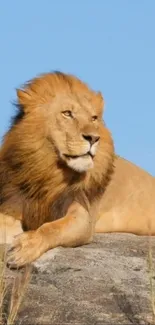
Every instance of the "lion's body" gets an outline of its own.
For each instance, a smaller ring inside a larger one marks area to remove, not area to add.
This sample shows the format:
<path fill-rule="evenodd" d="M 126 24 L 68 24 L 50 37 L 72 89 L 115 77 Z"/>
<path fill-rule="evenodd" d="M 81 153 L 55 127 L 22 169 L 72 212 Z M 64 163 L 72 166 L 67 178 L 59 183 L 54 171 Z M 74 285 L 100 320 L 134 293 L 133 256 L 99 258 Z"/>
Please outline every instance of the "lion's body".
<path fill-rule="evenodd" d="M 14 242 L 9 259 L 10 264 L 14 263 L 19 266 L 31 262 L 49 249 L 60 245 L 65 246 L 75 246 L 88 243 L 92 240 L 94 232 L 130 232 L 143 235 L 155 235 L 155 182 L 152 176 L 129 162 L 115 155 L 113 141 L 110 133 L 102 121 L 103 103 L 101 95 L 91 90 L 77 78 L 59 73 L 45 75 L 32 81 L 24 89 L 17 92 L 18 96 L 19 110 L 10 130 L 5 135 L 0 154 L 0 228 L 6 225 L 7 240 L 11 241 L 11 236 L 21 231 L 20 222 L 24 231 Z"/>
<path fill-rule="evenodd" d="M 96 232 L 124 232 L 131 233 L 139 235 L 155 235 L 155 179 L 148 173 L 127 160 L 118 157 L 115 161 L 115 171 L 113 175 L 112 179 L 107 188 L 107 189 L 102 198 L 101 205 L 98 222 L 96 224 Z"/>

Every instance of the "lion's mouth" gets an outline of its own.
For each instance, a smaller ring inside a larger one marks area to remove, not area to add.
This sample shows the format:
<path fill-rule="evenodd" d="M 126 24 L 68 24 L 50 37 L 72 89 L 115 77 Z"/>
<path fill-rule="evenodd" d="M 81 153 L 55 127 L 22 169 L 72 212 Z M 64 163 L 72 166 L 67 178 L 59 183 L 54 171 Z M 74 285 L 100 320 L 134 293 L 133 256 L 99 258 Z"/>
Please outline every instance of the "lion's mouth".
<path fill-rule="evenodd" d="M 64 155 L 67 159 L 71 159 L 84 158 L 90 156 L 93 160 L 94 156 L 90 153 L 92 152 L 88 152 L 82 155 L 72 155 L 64 154 Z"/>
<path fill-rule="evenodd" d="M 87 152 L 87 153 L 80 155 L 75 155 L 63 154 L 62 159 L 66 162 L 67 166 L 71 168 L 73 170 L 80 173 L 85 172 L 89 169 L 93 168 L 94 166 L 94 157 L 92 153 L 91 152 Z"/>

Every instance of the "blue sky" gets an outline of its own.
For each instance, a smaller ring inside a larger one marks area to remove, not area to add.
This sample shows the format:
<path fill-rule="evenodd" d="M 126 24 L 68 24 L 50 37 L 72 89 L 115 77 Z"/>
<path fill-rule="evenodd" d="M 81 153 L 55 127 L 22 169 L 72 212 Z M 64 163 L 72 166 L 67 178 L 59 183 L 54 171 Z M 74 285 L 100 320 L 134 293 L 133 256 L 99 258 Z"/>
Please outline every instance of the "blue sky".
<path fill-rule="evenodd" d="M 155 175 L 155 17 L 155 0 L 43 0 L 12 1 L 8 0 L 0 1 L 0 53 L 1 67 L 0 71 L 1 87 L 0 132 L 0 138 L 4 134 L 14 110 L 11 103 L 16 97 L 15 89 L 26 81 L 40 73 L 55 70 L 61 70 L 78 76 L 96 90 L 101 90 L 105 100 L 105 113 L 104 118 L 113 135 L 117 153 L 134 162 Z"/>

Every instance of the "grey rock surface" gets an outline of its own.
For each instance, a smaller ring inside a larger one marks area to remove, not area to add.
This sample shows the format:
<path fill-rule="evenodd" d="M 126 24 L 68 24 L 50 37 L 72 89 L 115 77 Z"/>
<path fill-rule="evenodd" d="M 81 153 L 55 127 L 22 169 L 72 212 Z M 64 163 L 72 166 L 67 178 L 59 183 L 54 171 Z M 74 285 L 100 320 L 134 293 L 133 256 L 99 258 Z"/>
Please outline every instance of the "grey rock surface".
<path fill-rule="evenodd" d="M 149 238 L 126 234 L 103 234 L 101 235 L 96 235 L 92 244 L 87 245 L 75 248 L 64 248 L 60 247 L 49 251 L 33 264 L 31 280 L 17 319 L 17 324 L 28 325 L 28 324 L 39 325 L 65 325 L 69 324 L 80 325 L 100 325 L 105 324 L 109 325 L 124 324 L 152 324 L 152 308 L 151 308 L 149 272 L 148 262 Z M 14 271 L 8 270 L 8 278 L 13 279 L 19 271 Z M 155 242 L 155 238 L 151 238 L 152 252 L 154 257 Z M 152 273 L 152 282 L 154 282 L 155 277 Z"/>

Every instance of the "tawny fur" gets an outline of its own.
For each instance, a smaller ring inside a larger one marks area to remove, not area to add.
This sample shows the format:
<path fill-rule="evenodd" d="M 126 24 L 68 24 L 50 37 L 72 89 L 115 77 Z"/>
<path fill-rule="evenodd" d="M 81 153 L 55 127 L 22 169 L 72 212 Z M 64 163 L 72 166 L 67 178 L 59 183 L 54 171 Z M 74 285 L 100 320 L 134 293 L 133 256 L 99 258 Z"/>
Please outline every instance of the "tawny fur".
<path fill-rule="evenodd" d="M 76 246 L 85 244 L 91 241 L 95 232 L 130 232 L 141 235 L 155 235 L 155 180 L 151 175 L 129 162 L 115 155 L 113 141 L 110 133 L 102 120 L 103 112 L 103 100 L 101 94 L 94 91 L 76 77 L 57 72 L 43 75 L 34 79 L 25 85 L 23 89 L 17 90 L 18 102 L 18 112 L 9 131 L 5 135 L 0 154 L 0 179 L 1 183 L 0 194 L 0 230 L 6 229 L 6 241 L 11 242 L 14 234 L 24 230 L 13 242 L 11 251 L 8 256 L 8 263 L 12 265 L 21 266 L 31 262 L 49 249 L 59 246 Z M 16 221 L 13 226 L 13 217 Z"/>

